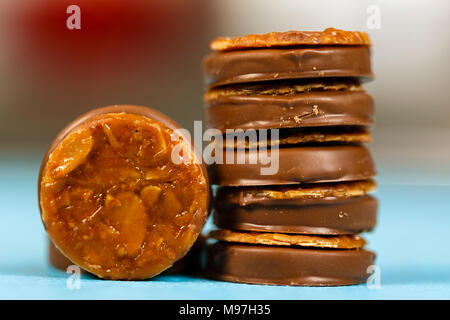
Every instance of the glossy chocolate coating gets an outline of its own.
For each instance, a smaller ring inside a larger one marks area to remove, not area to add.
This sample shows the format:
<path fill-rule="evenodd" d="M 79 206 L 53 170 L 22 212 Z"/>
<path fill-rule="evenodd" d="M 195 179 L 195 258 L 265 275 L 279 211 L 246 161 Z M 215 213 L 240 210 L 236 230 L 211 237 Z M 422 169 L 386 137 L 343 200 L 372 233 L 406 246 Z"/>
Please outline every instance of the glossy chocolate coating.
<path fill-rule="evenodd" d="M 210 166 L 210 176 L 212 184 L 227 186 L 246 186 L 291 184 L 348 181 L 371 179 L 375 174 L 375 167 L 369 151 L 367 148 L 361 145 L 331 145 L 321 144 L 323 145 L 307 146 L 283 147 L 279 149 L 278 166 L 279 164 L 278 173 L 271 175 L 261 175 L 261 167 L 269 167 L 269 165 L 262 165 L 259 160 L 256 164 L 249 164 L 249 158 L 254 158 L 258 159 L 258 150 L 232 151 L 229 152 L 242 152 L 245 157 L 245 164 L 236 164 L 236 156 L 234 163 L 225 163 L 225 151 L 223 164 L 214 164 Z M 269 148 L 268 155 L 272 154 Z M 278 160 L 275 156 L 273 161 Z"/>
<path fill-rule="evenodd" d="M 294 247 L 284 247 L 257 245 L 249 245 L 219 242 L 207 246 L 207 260 L 206 273 L 207 277 L 215 279 L 236 282 L 255 284 L 303 286 L 328 286 L 349 285 L 363 283 L 369 276 L 366 269 L 375 262 L 375 253 L 363 249 L 355 250 L 317 249 L 302 249 Z"/>
<path fill-rule="evenodd" d="M 243 95 L 221 96 L 207 103 L 205 113 L 208 126 L 212 128 L 217 128 L 223 132 L 227 129 L 261 129 L 307 127 L 317 127 L 343 125 L 356 125 L 365 126 L 373 124 L 374 107 L 373 98 L 364 91 L 347 91 L 314 91 L 291 95 L 282 96 L 270 95 Z"/>
<path fill-rule="evenodd" d="M 339 198 L 333 197 L 321 199 L 298 199 L 266 201 L 243 206 L 221 197 L 219 189 L 219 194 L 214 200 L 214 224 L 220 228 L 248 231 L 325 235 L 333 235 L 356 234 L 373 228 L 376 224 L 377 206 L 377 199 L 369 195 Z"/>
<path fill-rule="evenodd" d="M 237 83 L 285 79 L 347 77 L 372 78 L 372 74 L 370 62 L 370 48 L 366 46 L 321 46 L 317 47 L 305 47 L 274 49 L 245 50 L 213 53 L 204 59 L 203 67 L 205 84 L 211 88 L 219 86 Z"/>

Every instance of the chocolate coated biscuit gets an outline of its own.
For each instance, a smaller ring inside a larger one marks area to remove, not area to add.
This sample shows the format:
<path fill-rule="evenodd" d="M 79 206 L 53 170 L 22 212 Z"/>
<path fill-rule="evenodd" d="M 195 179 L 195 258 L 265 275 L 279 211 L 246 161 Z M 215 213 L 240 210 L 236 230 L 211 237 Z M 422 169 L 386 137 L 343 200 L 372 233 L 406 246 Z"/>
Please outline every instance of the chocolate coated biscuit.
<path fill-rule="evenodd" d="M 372 178 L 375 174 L 374 164 L 368 149 L 361 145 L 335 145 L 320 144 L 312 146 L 300 146 L 280 148 L 278 157 L 274 156 L 272 161 L 278 161 L 278 170 L 275 174 L 261 175 L 261 168 L 269 166 L 260 162 L 257 158 L 261 155 L 259 150 L 246 150 L 234 151 L 234 163 L 226 162 L 226 155 L 224 151 L 222 164 L 216 163 L 210 166 L 210 176 L 212 184 L 227 186 L 251 186 L 330 182 L 364 180 Z M 237 164 L 237 155 L 240 151 L 243 156 L 245 164 Z M 251 164 L 249 159 L 256 159 L 257 164 Z M 270 158 L 272 152 L 270 148 L 267 152 Z"/>
<path fill-rule="evenodd" d="M 363 283 L 369 276 L 367 268 L 374 264 L 375 253 L 365 250 L 302 249 L 287 247 L 256 245 L 250 245 L 218 242 L 207 246 L 207 264 L 205 273 L 207 277 L 214 279 L 235 282 L 255 284 L 305 286 L 328 286 L 349 285 Z"/>
<path fill-rule="evenodd" d="M 289 95 L 263 95 L 258 93 L 246 95 L 218 95 L 205 101 L 205 113 L 208 126 L 212 128 L 216 128 L 224 132 L 228 129 L 262 129 L 308 127 L 323 127 L 348 125 L 353 126 L 368 126 L 373 124 L 374 107 L 373 98 L 363 90 L 354 91 L 350 90 L 328 90 L 324 91 L 310 91 Z"/>
<path fill-rule="evenodd" d="M 205 83 L 209 88 L 238 83 L 290 79 L 315 78 L 327 78 L 346 77 L 366 79 L 373 76 L 370 63 L 370 48 L 365 46 L 322 46 L 320 47 L 300 48 L 266 49 L 219 52 L 211 54 L 204 59 L 203 66 Z"/>
<path fill-rule="evenodd" d="M 241 206 L 234 204 L 215 200 L 214 207 L 214 224 L 220 228 L 248 231 L 325 235 L 332 235 L 355 234 L 373 229 L 376 223 L 377 209 L 377 199 L 369 195 L 355 197 L 314 199 L 302 199 L 295 201 L 284 201 L 285 204 L 272 205 L 268 204 L 254 204 L 246 206 Z"/>
<path fill-rule="evenodd" d="M 213 200 L 214 214 L 214 224 L 220 228 L 247 231 L 273 232 L 324 235 L 354 234 L 372 229 L 376 222 L 378 200 L 367 193 L 376 189 L 375 181 L 357 181 L 350 182 L 293 186 L 247 187 L 219 187 Z"/>

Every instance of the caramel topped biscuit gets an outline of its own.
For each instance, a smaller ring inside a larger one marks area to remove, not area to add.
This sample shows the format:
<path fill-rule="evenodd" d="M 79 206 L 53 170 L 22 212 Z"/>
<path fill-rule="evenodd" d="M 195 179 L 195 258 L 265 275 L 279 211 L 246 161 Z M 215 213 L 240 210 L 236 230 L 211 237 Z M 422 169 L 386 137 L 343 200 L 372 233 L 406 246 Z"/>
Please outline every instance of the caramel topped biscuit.
<path fill-rule="evenodd" d="M 263 48 L 287 46 L 312 45 L 359 45 L 370 46 L 371 42 L 369 37 L 365 32 L 355 31 L 346 31 L 333 28 L 328 28 L 323 31 L 298 31 L 274 32 L 263 34 L 252 34 L 244 36 L 231 38 L 229 37 L 221 37 L 217 38 L 211 42 L 210 47 L 213 50 L 218 51 L 235 50 L 257 48 Z"/>
<path fill-rule="evenodd" d="M 376 185 L 373 180 L 341 183 L 310 184 L 295 186 L 234 187 L 219 187 L 213 200 L 214 224 L 221 229 L 298 234 L 325 235 L 337 235 L 354 234 L 373 229 L 376 223 L 377 200 L 367 193 L 375 190 Z"/>
<path fill-rule="evenodd" d="M 268 199 L 287 199 L 310 198 L 314 199 L 331 197 L 336 198 L 362 196 L 376 189 L 376 184 L 374 180 L 367 180 L 365 181 L 357 181 L 341 183 L 334 183 L 315 185 L 309 185 L 305 187 L 295 187 L 291 186 L 278 188 L 274 187 L 272 189 L 268 188 L 246 188 L 247 195 L 251 197 L 253 195 L 257 197 L 262 197 Z"/>
<path fill-rule="evenodd" d="M 372 96 L 366 92 L 360 82 L 355 79 L 340 79 L 302 79 L 259 82 L 253 83 L 243 83 L 210 89 L 204 95 L 206 120 L 209 127 L 218 129 L 224 132 L 228 129 L 258 129 L 316 127 L 353 126 L 371 126 L 373 122 L 374 105 Z"/>
<path fill-rule="evenodd" d="M 281 246 L 297 246 L 322 248 L 345 249 L 358 249 L 363 247 L 367 243 L 362 237 L 351 235 L 329 236 L 298 235 L 274 233 L 250 232 L 237 232 L 237 231 L 218 229 L 220 230 L 214 230 L 209 233 L 209 237 L 221 241 L 242 243 Z"/>
<path fill-rule="evenodd" d="M 242 187 L 236 188 L 222 187 L 217 190 L 216 201 L 224 201 L 241 205 L 250 205 L 267 201 L 282 200 L 283 202 L 288 200 L 309 199 L 344 198 L 362 196 L 376 190 L 376 182 L 373 180 L 363 180 L 361 181 L 353 181 L 333 183 L 328 183 L 282 186 Z"/>
<path fill-rule="evenodd" d="M 278 139 L 272 139 L 269 135 L 268 139 L 238 139 L 236 135 L 224 136 L 222 143 L 224 148 L 229 149 L 254 149 L 263 147 L 282 146 L 286 146 L 309 143 L 326 143 L 330 142 L 349 143 L 369 143 L 372 139 L 370 132 L 365 127 L 351 127 L 350 129 L 342 128 L 342 130 L 331 130 L 312 128 L 306 128 L 302 130 L 296 130 L 280 131 Z M 216 140 L 212 143 L 218 143 Z"/>
<path fill-rule="evenodd" d="M 364 91 L 364 87 L 356 79 L 347 79 L 345 80 L 301 80 L 286 82 L 271 82 L 252 84 L 241 84 L 231 85 L 227 87 L 216 88 L 208 91 L 204 94 L 204 101 L 207 103 L 224 96 L 256 96 L 260 95 L 264 96 L 268 95 L 275 96 L 286 96 L 313 91 L 341 91 L 345 90 L 352 91 Z"/>

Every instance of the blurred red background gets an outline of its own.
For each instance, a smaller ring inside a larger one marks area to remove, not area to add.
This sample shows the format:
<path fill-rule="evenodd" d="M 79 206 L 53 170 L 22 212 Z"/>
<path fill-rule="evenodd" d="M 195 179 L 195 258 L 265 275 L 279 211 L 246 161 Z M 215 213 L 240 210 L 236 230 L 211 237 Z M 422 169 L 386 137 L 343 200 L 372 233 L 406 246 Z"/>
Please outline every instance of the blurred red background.
<path fill-rule="evenodd" d="M 140 104 L 156 108 L 181 121 L 184 126 L 192 126 L 192 120 L 202 118 L 201 96 L 202 90 L 200 66 L 201 57 L 208 49 L 207 43 L 211 36 L 206 32 L 207 12 L 204 1 L 89 0 L 68 1 L 62 0 L 43 0 L 26 3 L 11 3 L 2 12 L 4 31 L 2 35 L 2 45 L 8 45 L 2 52 L 8 59 L 1 72 L 5 77 L 1 83 L 7 83 L 8 91 L 3 97 L 1 112 L 7 113 L 10 121 L 3 123 L 0 129 L 2 143 L 13 145 L 18 143 L 33 144 L 47 143 L 68 121 L 87 110 L 109 104 Z M 66 13 L 68 5 L 78 5 L 81 10 L 81 30 L 69 30 L 65 22 L 71 14 Z"/>
<path fill-rule="evenodd" d="M 19 52 L 29 68 L 36 73 L 48 73 L 58 80 L 65 74 L 72 75 L 71 79 L 89 81 L 105 80 L 122 72 L 133 73 L 139 70 L 144 60 L 155 72 L 160 72 L 166 63 L 177 57 L 177 48 L 184 48 L 201 27 L 201 10 L 185 1 L 102 0 L 54 1 L 46 0 L 34 3 L 17 11 L 17 16 L 11 21 L 12 27 L 16 31 Z M 69 30 L 66 26 L 66 21 L 71 14 L 66 14 L 66 8 L 75 3 L 82 11 L 82 24 L 80 30 Z"/>

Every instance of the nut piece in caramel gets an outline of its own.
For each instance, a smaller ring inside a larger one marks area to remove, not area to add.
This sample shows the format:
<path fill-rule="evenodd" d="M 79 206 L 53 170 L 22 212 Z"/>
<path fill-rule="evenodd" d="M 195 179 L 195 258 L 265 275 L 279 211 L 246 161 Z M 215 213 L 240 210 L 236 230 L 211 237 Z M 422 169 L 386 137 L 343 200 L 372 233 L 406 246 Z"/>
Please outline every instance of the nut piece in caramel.
<path fill-rule="evenodd" d="M 92 149 L 94 142 L 93 138 L 89 130 L 77 130 L 68 135 L 67 139 L 67 143 L 59 145 L 55 150 L 51 162 L 48 163 L 49 170 L 51 170 L 56 177 L 62 177 L 68 174 L 79 166 L 86 158 Z"/>
<path fill-rule="evenodd" d="M 50 237 L 59 250 L 74 263 L 93 274 L 105 279 L 145 279 L 159 274 L 185 255 L 199 235 L 207 215 L 209 198 L 209 187 L 205 170 L 197 161 L 190 141 L 171 139 L 176 126 L 154 110 L 130 106 L 98 108 L 65 129 L 57 138 L 44 159 L 39 179 L 39 201 L 43 223 Z M 193 162 L 176 164 L 170 158 L 171 150 L 181 143 L 183 150 L 191 150 Z"/>
<path fill-rule="evenodd" d="M 147 207 L 150 207 L 157 203 L 157 202 L 162 191 L 162 189 L 156 186 L 147 186 L 140 191 L 140 195 L 144 203 Z"/>

